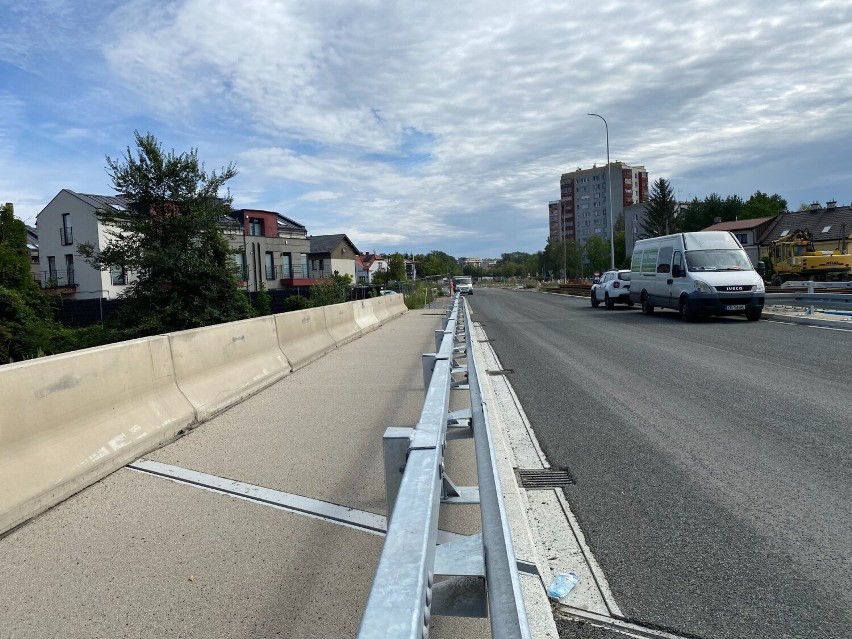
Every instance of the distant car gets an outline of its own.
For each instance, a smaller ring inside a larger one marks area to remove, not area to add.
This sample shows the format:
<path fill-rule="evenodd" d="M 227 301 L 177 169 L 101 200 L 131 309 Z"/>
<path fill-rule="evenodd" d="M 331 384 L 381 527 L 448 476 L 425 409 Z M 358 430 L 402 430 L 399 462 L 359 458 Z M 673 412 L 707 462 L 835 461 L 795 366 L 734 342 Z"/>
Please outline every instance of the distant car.
<path fill-rule="evenodd" d="M 380 293 L 381 296 L 393 295 L 397 294 L 397 292 L 392 290 L 381 290 Z"/>
<path fill-rule="evenodd" d="M 630 300 L 630 270 L 611 270 L 606 272 L 592 285 L 590 294 L 592 307 L 597 307 L 603 301 L 607 309 L 612 309 L 615 303 L 624 303 L 631 307 L 634 306 L 634 302 Z"/>

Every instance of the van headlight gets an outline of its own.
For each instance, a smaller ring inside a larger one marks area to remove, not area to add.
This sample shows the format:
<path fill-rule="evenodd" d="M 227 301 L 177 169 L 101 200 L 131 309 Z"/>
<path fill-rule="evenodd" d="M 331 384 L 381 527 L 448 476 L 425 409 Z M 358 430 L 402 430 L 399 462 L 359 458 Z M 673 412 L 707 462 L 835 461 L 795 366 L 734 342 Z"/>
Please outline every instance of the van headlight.
<path fill-rule="evenodd" d="M 696 292 L 705 293 L 712 293 L 713 291 L 712 287 L 708 284 L 702 280 L 696 279 L 694 282 Z"/>
<path fill-rule="evenodd" d="M 756 292 L 765 292 L 765 284 L 761 277 L 758 281 L 758 282 L 755 288 Z"/>

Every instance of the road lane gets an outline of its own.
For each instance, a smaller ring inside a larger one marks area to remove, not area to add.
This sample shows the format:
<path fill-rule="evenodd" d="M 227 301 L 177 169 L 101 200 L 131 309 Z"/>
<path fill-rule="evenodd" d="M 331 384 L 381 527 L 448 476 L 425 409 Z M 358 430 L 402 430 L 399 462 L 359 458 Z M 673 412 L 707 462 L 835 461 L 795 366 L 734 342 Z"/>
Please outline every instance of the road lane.
<path fill-rule="evenodd" d="M 848 424 L 852 413 L 848 363 L 852 334 L 734 318 L 684 324 L 672 312 L 646 317 L 636 311 L 592 309 L 586 300 L 534 293 L 478 290 L 470 300 L 504 367 L 516 370 L 511 379 L 550 462 L 569 469 L 578 483 L 565 491 L 615 592 L 617 602 L 630 619 L 709 637 L 831 637 L 852 635 L 852 563 L 849 540 L 852 536 L 852 446 Z"/>

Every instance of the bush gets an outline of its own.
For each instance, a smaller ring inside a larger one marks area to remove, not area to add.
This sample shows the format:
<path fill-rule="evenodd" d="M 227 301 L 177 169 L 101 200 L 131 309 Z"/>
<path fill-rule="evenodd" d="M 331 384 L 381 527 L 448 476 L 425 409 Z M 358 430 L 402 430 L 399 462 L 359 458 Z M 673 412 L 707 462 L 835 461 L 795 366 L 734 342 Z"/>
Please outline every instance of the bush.
<path fill-rule="evenodd" d="M 284 306 L 285 312 L 293 311 L 311 308 L 312 304 L 310 299 L 298 295 L 294 295 L 287 298 L 284 302 Z"/>

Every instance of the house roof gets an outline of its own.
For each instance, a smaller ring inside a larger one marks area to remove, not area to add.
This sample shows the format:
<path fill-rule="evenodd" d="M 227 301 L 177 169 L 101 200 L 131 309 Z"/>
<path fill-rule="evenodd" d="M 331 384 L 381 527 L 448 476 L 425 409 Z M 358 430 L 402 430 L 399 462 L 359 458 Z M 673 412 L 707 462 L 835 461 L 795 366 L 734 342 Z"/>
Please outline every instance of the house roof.
<path fill-rule="evenodd" d="M 285 229 L 293 231 L 297 231 L 306 232 L 306 227 L 292 219 L 278 212 L 255 209 L 234 209 L 231 214 L 242 223 L 244 220 L 245 214 L 254 212 L 272 214 L 276 215 L 277 219 L 277 225 L 279 229 Z"/>
<path fill-rule="evenodd" d="M 788 231 L 796 229 L 806 229 L 810 231 L 814 242 L 839 241 L 844 234 L 844 224 L 846 238 L 852 233 L 852 207 L 848 206 L 823 208 L 801 211 L 783 213 L 776 217 L 774 222 L 760 239 L 760 244 L 767 244 L 778 239 Z"/>
<path fill-rule="evenodd" d="M 353 260 L 358 254 L 357 249 L 345 234 L 336 234 L 332 235 L 325 235 L 311 236 L 308 238 L 310 242 L 310 253 L 330 253 L 339 246 L 341 242 L 347 242 L 350 246 L 353 252 Z"/>
<path fill-rule="evenodd" d="M 113 208 L 119 210 L 126 210 L 129 203 L 129 199 L 121 195 L 116 196 L 89 194 L 78 193 L 68 189 L 64 189 L 68 192 L 97 209 L 103 209 L 107 207 Z"/>
<path fill-rule="evenodd" d="M 761 225 L 774 219 L 775 216 L 723 222 L 712 225 L 704 229 L 706 231 L 729 231 L 746 230 L 756 228 Z"/>

